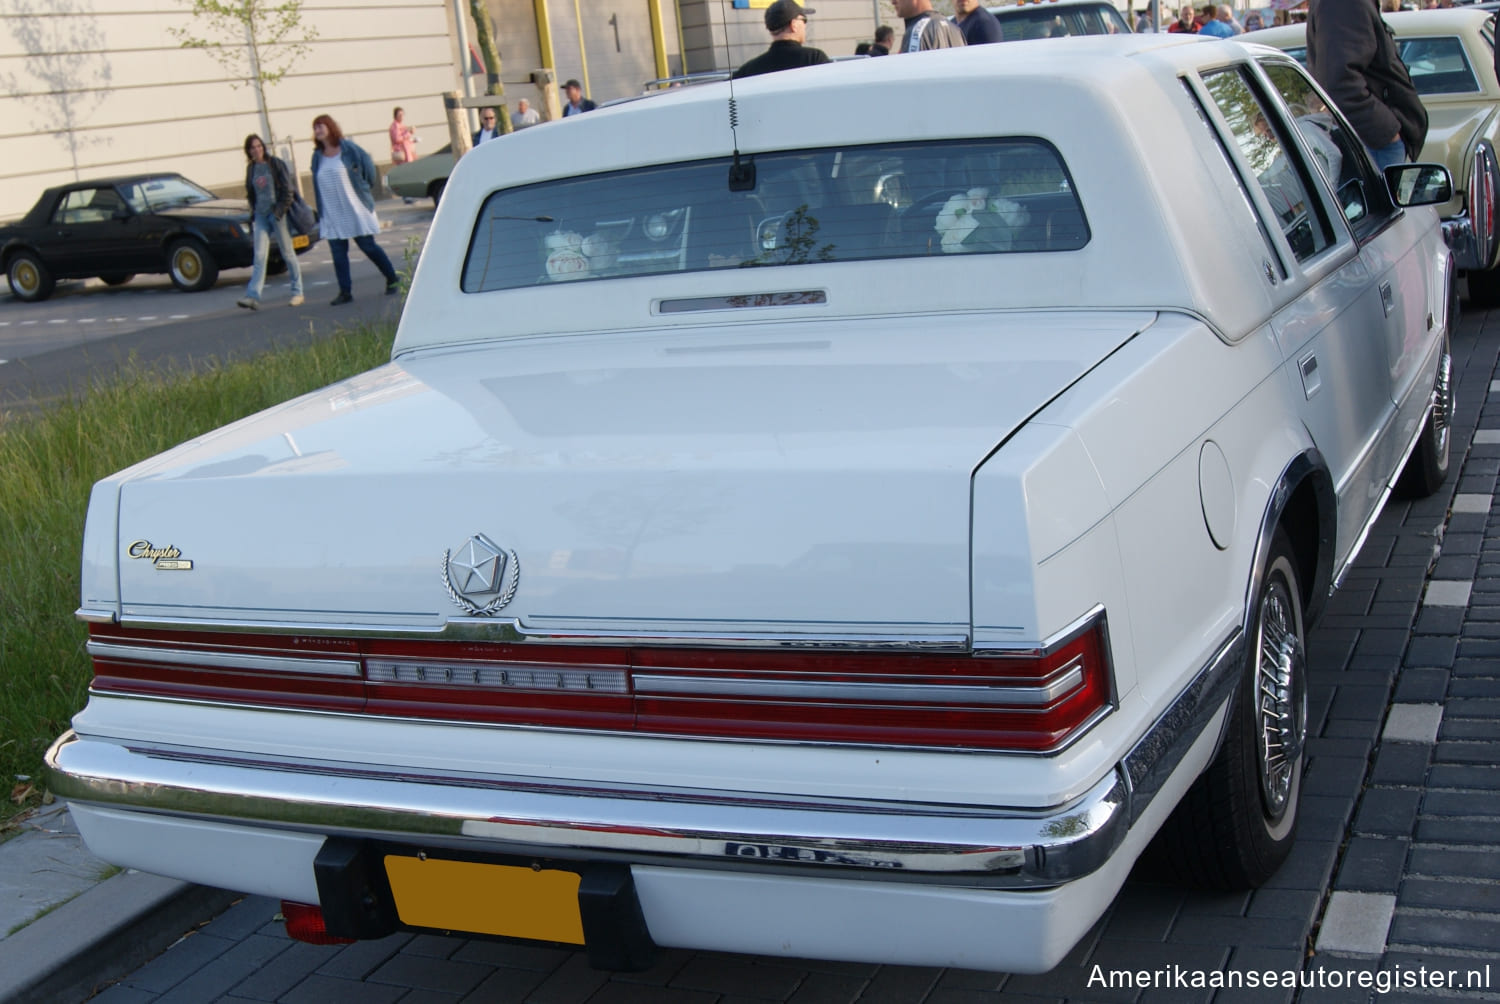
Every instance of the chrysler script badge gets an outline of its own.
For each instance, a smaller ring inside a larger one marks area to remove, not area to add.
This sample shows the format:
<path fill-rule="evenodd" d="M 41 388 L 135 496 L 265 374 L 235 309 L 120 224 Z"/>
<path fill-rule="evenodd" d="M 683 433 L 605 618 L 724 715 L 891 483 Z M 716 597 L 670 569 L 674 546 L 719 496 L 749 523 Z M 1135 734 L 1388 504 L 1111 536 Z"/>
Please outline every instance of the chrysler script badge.
<path fill-rule="evenodd" d="M 182 552 L 174 546 L 157 547 L 147 540 L 139 539 L 131 542 L 126 551 L 131 558 L 149 560 L 157 570 L 193 570 L 193 561 L 182 557 Z"/>
<path fill-rule="evenodd" d="M 519 580 L 519 559 L 514 551 L 501 548 L 483 534 L 475 534 L 457 548 L 444 551 L 442 563 L 442 581 L 450 599 L 468 614 L 482 616 L 493 614 L 508 604 L 514 596 Z"/>

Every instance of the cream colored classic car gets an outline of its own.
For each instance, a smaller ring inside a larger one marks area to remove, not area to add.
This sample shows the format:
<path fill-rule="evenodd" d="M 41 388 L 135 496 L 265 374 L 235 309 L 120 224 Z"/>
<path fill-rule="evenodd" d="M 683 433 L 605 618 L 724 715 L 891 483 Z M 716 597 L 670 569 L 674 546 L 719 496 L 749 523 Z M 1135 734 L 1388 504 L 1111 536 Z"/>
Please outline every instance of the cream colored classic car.
<path fill-rule="evenodd" d="M 1027 972 L 1052 968 L 1106 910 L 1142 851 L 1165 827 L 1183 874 L 1232 888 L 1265 882 L 1294 843 L 1308 723 L 1304 636 L 1395 484 L 1430 493 L 1448 474 L 1450 256 L 1434 209 L 1452 189 L 1442 166 L 1407 165 L 1377 176 L 1295 61 L 1269 49 L 1156 35 L 1058 39 L 823 66 L 674 91 L 477 148 L 453 170 L 416 273 L 389 365 L 239 422 L 102 481 L 91 496 L 80 605 L 96 673 L 88 703 L 48 754 L 50 778 L 95 854 L 124 866 L 283 899 L 292 935 L 372 938 L 408 928 L 576 944 L 598 967 L 646 967 L 659 946 Z"/>
<path fill-rule="evenodd" d="M 1500 85 L 1494 71 L 1494 11 L 1469 8 L 1452 9 L 1397 12 L 1383 15 L 1397 39 L 1399 50 L 1429 115 L 1429 132 L 1420 158 L 1447 165 L 1455 185 L 1454 197 L 1439 210 L 1459 267 L 1466 275 L 1470 300 L 1481 306 L 1500 302 L 1500 221 L 1496 218 L 1500 189 Z M 1254 32 L 1244 40 L 1276 46 L 1306 63 L 1305 25 L 1295 24 Z"/>

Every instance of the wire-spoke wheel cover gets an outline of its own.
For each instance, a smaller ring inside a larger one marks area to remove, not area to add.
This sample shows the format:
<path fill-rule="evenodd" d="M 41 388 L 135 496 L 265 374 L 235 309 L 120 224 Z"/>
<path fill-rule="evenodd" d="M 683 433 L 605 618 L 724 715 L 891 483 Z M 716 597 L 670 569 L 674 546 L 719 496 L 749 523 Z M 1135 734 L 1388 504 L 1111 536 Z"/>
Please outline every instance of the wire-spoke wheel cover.
<path fill-rule="evenodd" d="M 1446 459 L 1449 453 L 1451 432 L 1450 421 L 1453 400 L 1452 391 L 1452 360 L 1451 353 L 1446 344 L 1438 367 L 1431 418 L 1434 444 L 1437 455 Z"/>
<path fill-rule="evenodd" d="M 1256 694 L 1256 722 L 1259 735 L 1259 764 L 1262 793 L 1268 815 L 1275 820 L 1286 811 L 1305 740 L 1307 713 L 1305 654 L 1295 623 L 1296 613 L 1285 581 L 1277 577 L 1268 586 L 1261 603 L 1257 641 Z"/>

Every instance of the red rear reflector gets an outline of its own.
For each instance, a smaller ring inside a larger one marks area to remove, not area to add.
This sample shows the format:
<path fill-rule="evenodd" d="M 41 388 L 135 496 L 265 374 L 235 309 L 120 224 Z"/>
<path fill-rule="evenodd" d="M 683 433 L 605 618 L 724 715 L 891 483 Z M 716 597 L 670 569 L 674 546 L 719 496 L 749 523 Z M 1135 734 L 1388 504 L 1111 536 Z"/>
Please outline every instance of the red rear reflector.
<path fill-rule="evenodd" d="M 327 933 L 324 918 L 319 906 L 282 900 L 281 909 L 288 936 L 294 940 L 317 945 L 335 945 L 352 944 L 354 939 L 332 936 Z"/>

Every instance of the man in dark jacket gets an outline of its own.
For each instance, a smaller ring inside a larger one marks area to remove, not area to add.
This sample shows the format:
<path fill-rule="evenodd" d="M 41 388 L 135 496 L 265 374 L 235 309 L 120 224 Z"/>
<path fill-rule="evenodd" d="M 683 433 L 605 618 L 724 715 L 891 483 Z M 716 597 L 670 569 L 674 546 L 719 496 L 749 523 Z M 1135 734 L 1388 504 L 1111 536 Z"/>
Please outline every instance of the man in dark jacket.
<path fill-rule="evenodd" d="M 1380 16 L 1377 0 L 1311 0 L 1306 32 L 1308 65 L 1313 75 L 1346 116 L 1382 172 L 1388 166 L 1417 158 L 1425 140 L 1428 122 L 1426 111 L 1399 55 L 1393 35 Z"/>
<path fill-rule="evenodd" d="M 594 101 L 583 97 L 581 84 L 575 79 L 569 79 L 564 86 L 564 92 L 567 100 L 563 108 L 563 118 L 594 110 L 598 107 Z"/>
<path fill-rule="evenodd" d="M 966 45 L 986 44 L 1004 41 L 1003 31 L 997 18 L 977 0 L 954 0 L 953 4 L 955 13 L 954 22 L 961 29 Z"/>
<path fill-rule="evenodd" d="M 816 12 L 812 9 L 803 7 L 794 0 L 776 0 L 766 10 L 764 17 L 765 24 L 773 39 L 769 49 L 740 66 L 732 75 L 736 79 L 749 76 L 832 62 L 823 50 L 804 45 L 807 16 Z"/>

